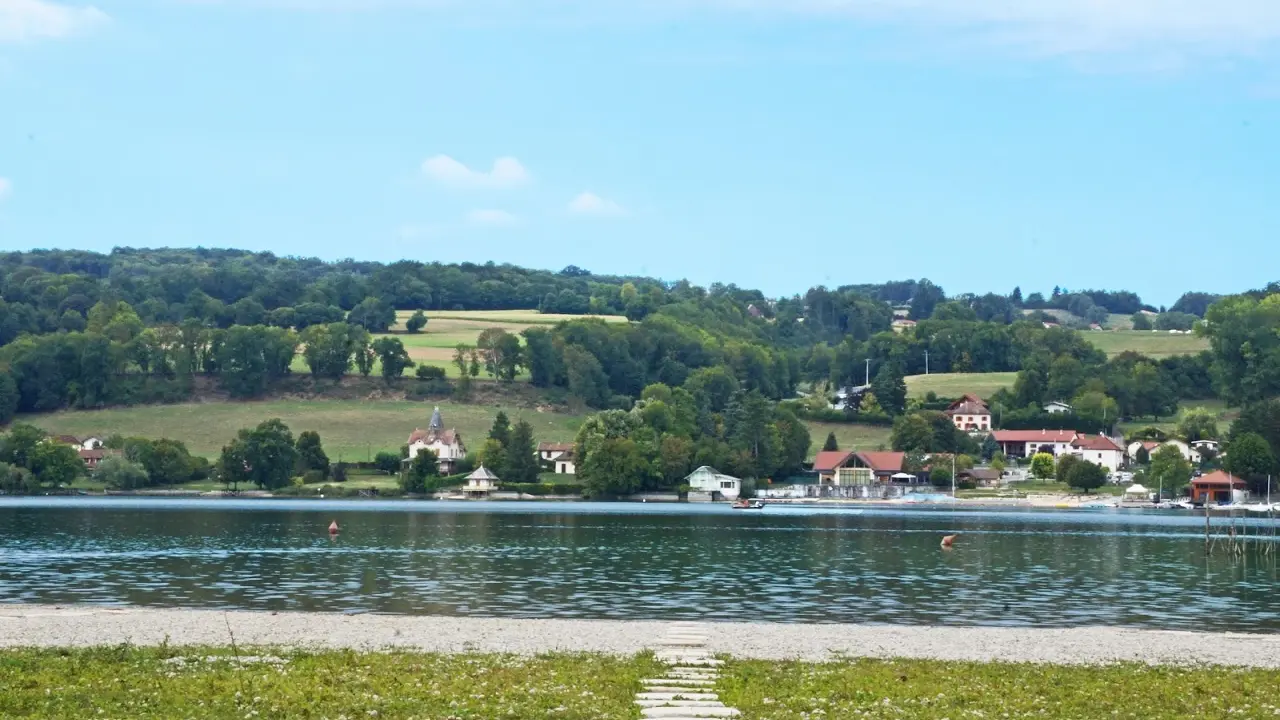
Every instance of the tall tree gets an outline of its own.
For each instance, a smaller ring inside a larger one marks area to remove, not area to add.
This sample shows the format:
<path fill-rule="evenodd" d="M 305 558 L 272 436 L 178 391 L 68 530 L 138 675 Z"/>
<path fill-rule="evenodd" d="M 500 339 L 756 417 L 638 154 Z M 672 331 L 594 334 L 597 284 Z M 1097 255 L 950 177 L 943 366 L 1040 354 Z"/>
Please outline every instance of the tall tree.
<path fill-rule="evenodd" d="M 875 395 L 880 406 L 890 415 L 898 415 L 905 411 L 907 390 L 901 369 L 892 363 L 885 363 L 877 372 L 872 384 L 871 390 Z"/>
<path fill-rule="evenodd" d="M 1177 447 L 1170 445 L 1164 445 L 1151 454 L 1151 463 L 1147 478 L 1154 478 L 1156 482 L 1176 495 L 1185 487 L 1192 477 L 1192 467 Z"/>
<path fill-rule="evenodd" d="M 416 364 L 411 360 L 400 339 L 391 337 L 381 337 L 373 342 L 372 347 L 380 362 L 384 379 L 388 383 L 401 377 L 406 369 Z"/>
<path fill-rule="evenodd" d="M 417 310 L 406 322 L 406 329 L 409 334 L 418 334 L 428 324 L 428 320 L 425 314 L 422 310 Z"/>
<path fill-rule="evenodd" d="M 347 322 L 361 326 L 371 333 L 386 333 L 396 321 L 395 309 L 379 298 L 367 297 L 354 307 L 348 315 Z"/>
<path fill-rule="evenodd" d="M 296 443 L 296 448 L 298 452 L 298 466 L 304 473 L 309 470 L 318 470 L 327 474 L 329 469 L 329 458 L 323 449 L 320 436 L 317 431 L 305 431 L 299 434 Z"/>
<path fill-rule="evenodd" d="M 837 440 L 833 432 L 829 432 L 822 449 L 824 451 L 836 451 L 839 449 Z"/>
<path fill-rule="evenodd" d="M 510 444 L 511 438 L 511 425 L 507 416 L 504 411 L 499 411 L 496 415 L 493 423 L 489 432 L 488 437 L 498 442 L 501 447 L 506 448 Z"/>
<path fill-rule="evenodd" d="M 251 482 L 264 489 L 276 489 L 289 485 L 297 464 L 298 454 L 293 435 L 287 426 L 279 419 L 272 419 L 263 422 L 253 429 L 243 428 L 231 445 L 224 447 L 220 463 L 225 478 L 229 477 L 234 482 Z"/>
<path fill-rule="evenodd" d="M 534 443 L 533 430 L 528 422 L 521 420 L 515 425 L 506 448 L 505 464 L 500 476 L 503 481 L 514 483 L 537 483 L 540 469 L 537 458 L 537 451 Z"/>

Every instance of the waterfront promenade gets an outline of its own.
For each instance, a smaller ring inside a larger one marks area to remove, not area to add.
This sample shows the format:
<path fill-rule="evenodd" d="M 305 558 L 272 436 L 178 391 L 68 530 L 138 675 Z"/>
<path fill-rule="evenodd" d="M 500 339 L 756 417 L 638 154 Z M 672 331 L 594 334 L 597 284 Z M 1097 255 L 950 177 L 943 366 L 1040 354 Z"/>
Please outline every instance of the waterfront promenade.
<path fill-rule="evenodd" d="M 447 653 L 466 652 L 532 654 L 559 651 L 628 655 L 657 647 L 656 640 L 680 624 L 650 621 L 485 618 L 360 614 L 194 610 L 129 607 L 19 605 L 0 605 L 0 647 L 77 647 L 121 644 L 226 646 L 233 640 L 241 646 L 376 649 L 395 648 Z M 1082 664 L 1132 661 L 1162 664 L 1209 664 L 1280 668 L 1280 634 L 1206 633 L 1091 627 L 1069 629 L 758 623 L 704 623 L 707 652 L 747 659 L 794 659 L 819 661 L 842 657 L 860 657 Z"/>

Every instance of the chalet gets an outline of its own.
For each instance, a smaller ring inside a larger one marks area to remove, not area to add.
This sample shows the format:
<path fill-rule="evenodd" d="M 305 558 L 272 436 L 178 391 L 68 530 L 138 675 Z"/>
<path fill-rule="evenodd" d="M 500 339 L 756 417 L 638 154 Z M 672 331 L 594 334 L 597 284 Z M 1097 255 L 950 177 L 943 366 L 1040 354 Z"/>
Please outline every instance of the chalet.
<path fill-rule="evenodd" d="M 958 481 L 969 480 L 979 487 L 997 487 L 1000 483 L 1001 473 L 995 469 L 985 468 L 972 468 L 972 469 L 957 471 L 956 478 Z"/>
<path fill-rule="evenodd" d="M 739 497 L 741 489 L 741 482 L 738 478 L 723 474 L 709 466 L 700 466 L 683 480 L 690 488 L 691 500 L 700 499 L 713 500 L 734 500 Z M 703 496 L 695 499 L 693 495 Z"/>
<path fill-rule="evenodd" d="M 820 485 L 848 486 L 853 485 L 868 485 L 894 482 L 894 476 L 902 473 L 905 453 L 893 452 L 823 451 L 818 453 L 814 465 L 814 470 L 818 475 Z"/>
<path fill-rule="evenodd" d="M 1044 412 L 1048 414 L 1066 414 L 1074 412 L 1073 406 L 1067 403 L 1058 401 L 1054 401 L 1046 404 L 1043 407 Z"/>
<path fill-rule="evenodd" d="M 1216 471 L 1197 478 L 1193 478 L 1191 482 L 1191 499 L 1193 503 L 1226 504 L 1243 501 L 1247 496 L 1247 485 L 1244 480 L 1223 471 Z"/>
<path fill-rule="evenodd" d="M 556 474 L 576 474 L 576 468 L 574 460 L 575 445 L 571 443 L 540 443 L 538 447 L 539 459 L 545 464 L 550 466 Z"/>
<path fill-rule="evenodd" d="M 993 432 L 992 436 L 1004 454 L 1009 457 L 1027 458 L 1041 452 L 1049 453 L 1055 456 L 1070 453 L 1072 444 L 1078 434 L 1073 430 L 1042 430 L 998 430 Z"/>
<path fill-rule="evenodd" d="M 77 448 L 81 448 L 81 441 L 74 436 L 66 435 L 60 435 L 49 438 L 54 442 L 77 447 Z"/>
<path fill-rule="evenodd" d="M 96 469 L 100 463 L 106 456 L 106 450 L 96 449 L 82 449 L 78 450 L 79 457 L 85 464 L 86 468 L 92 471 Z"/>
<path fill-rule="evenodd" d="M 1103 435 L 1081 435 L 1075 436 L 1070 445 L 1070 453 L 1078 456 L 1087 461 L 1103 467 L 1112 473 L 1117 472 L 1124 463 L 1125 455 L 1124 449 L 1110 438 Z"/>
<path fill-rule="evenodd" d="M 892 321 L 892 327 L 894 331 L 901 332 L 916 327 L 917 321 L 905 318 L 897 318 Z"/>
<path fill-rule="evenodd" d="M 944 413 L 951 419 L 956 428 L 968 432 L 988 432 L 991 428 L 991 413 L 987 405 L 977 395 L 967 394 L 962 398 L 952 403 Z"/>
<path fill-rule="evenodd" d="M 422 449 L 432 450 L 437 456 L 440 473 L 444 475 L 452 474 L 460 461 L 466 456 L 466 450 L 460 435 L 455 429 L 444 430 L 440 409 L 435 407 L 427 430 L 415 429 L 408 439 L 408 460 L 412 461 Z"/>

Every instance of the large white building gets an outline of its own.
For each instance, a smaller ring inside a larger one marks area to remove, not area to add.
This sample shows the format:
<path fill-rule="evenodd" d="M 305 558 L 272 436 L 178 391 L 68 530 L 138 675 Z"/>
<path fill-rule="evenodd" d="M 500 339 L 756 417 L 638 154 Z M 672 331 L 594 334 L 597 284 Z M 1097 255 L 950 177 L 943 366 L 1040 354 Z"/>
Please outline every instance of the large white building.
<path fill-rule="evenodd" d="M 735 500 L 740 496 L 741 482 L 738 478 L 722 474 L 710 466 L 701 466 L 685 478 L 685 483 L 690 486 L 691 493 L 706 493 L 714 500 L 718 499 Z"/>
<path fill-rule="evenodd" d="M 460 435 L 455 429 L 444 430 L 440 409 L 435 407 L 427 430 L 415 429 L 408 439 L 409 461 L 413 460 L 421 450 L 428 449 L 434 452 L 438 459 L 439 470 L 442 475 L 451 475 L 459 463 L 466 455 L 466 450 Z"/>

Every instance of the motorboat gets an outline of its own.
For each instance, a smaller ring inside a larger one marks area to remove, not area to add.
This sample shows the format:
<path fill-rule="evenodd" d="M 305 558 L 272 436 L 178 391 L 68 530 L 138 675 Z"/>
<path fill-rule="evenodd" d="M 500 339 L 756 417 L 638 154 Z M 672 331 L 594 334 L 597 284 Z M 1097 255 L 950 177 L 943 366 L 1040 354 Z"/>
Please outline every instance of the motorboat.
<path fill-rule="evenodd" d="M 735 501 L 732 506 L 733 509 L 762 509 L 765 507 L 765 503 L 761 500 L 744 500 Z"/>

